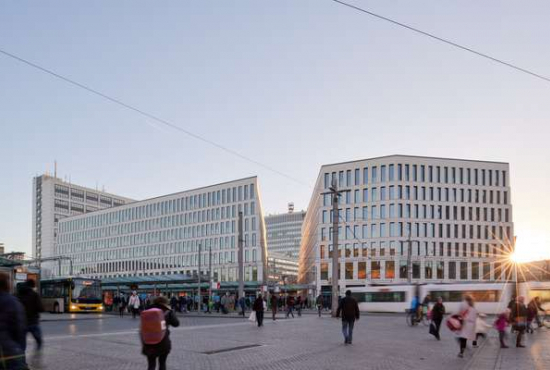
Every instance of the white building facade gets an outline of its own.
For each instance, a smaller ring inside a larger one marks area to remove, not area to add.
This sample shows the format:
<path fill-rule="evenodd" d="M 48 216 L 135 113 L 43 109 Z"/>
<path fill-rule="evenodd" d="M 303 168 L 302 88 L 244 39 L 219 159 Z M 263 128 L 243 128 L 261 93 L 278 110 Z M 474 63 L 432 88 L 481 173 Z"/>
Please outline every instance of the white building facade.
<path fill-rule="evenodd" d="M 238 214 L 243 213 L 244 281 L 265 282 L 267 256 L 264 221 L 256 176 L 132 203 L 112 209 L 106 209 L 61 220 L 59 224 L 59 233 L 56 254 L 70 257 L 73 261 L 73 273 L 99 278 L 110 277 L 181 274 L 194 275 L 198 273 L 200 256 L 202 274 L 207 274 L 211 256 L 213 280 L 221 282 L 238 281 Z M 63 265 L 62 275 L 70 274 L 68 265 Z"/>
<path fill-rule="evenodd" d="M 513 229 L 509 167 L 508 163 L 394 155 L 383 157 L 321 166 L 317 181 L 303 226 L 300 260 L 300 282 L 316 283 L 318 291 L 328 291 L 332 275 L 332 206 L 329 188 L 335 180 L 339 189 L 345 190 L 340 199 L 339 252 L 340 288 L 364 286 L 373 283 L 388 284 L 419 283 L 494 281 L 505 279 L 506 271 L 505 257 L 512 245 Z"/>
<path fill-rule="evenodd" d="M 114 207 L 133 202 L 131 199 L 66 182 L 54 176 L 43 175 L 33 178 L 32 236 L 33 258 L 45 258 L 53 256 L 58 230 L 58 224 L 60 220 L 67 217 L 96 211 L 102 209 Z"/>
<path fill-rule="evenodd" d="M 302 211 L 298 212 L 290 211 L 288 213 L 271 215 L 265 217 L 267 236 L 268 251 L 275 254 L 292 258 L 298 261 L 301 241 L 301 231 L 303 222 L 305 218 L 306 212 Z"/>

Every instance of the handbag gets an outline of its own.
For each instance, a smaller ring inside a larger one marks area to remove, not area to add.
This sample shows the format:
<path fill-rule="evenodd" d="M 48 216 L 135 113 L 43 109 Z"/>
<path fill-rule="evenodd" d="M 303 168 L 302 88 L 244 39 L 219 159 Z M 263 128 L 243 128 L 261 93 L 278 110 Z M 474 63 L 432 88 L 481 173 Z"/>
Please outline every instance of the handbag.
<path fill-rule="evenodd" d="M 256 323 L 256 312 L 254 311 L 252 311 L 248 319 L 250 321 L 254 323 L 255 321 Z"/>

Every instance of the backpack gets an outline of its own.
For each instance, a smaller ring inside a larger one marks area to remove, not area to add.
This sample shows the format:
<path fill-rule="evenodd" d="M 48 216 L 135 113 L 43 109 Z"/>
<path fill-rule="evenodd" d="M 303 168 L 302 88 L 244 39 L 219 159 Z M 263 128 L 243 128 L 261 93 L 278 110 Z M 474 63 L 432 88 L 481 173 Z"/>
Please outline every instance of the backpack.
<path fill-rule="evenodd" d="M 141 335 L 142 339 L 145 344 L 154 345 L 160 343 L 164 339 L 166 332 L 166 324 L 164 312 L 160 309 L 156 308 L 152 308 L 142 312 L 140 317 L 141 317 L 140 327 Z"/>
<path fill-rule="evenodd" d="M 452 315 L 451 317 L 447 319 L 446 324 L 449 329 L 450 330 L 454 332 L 462 330 L 463 320 L 462 316 L 458 315 Z"/>

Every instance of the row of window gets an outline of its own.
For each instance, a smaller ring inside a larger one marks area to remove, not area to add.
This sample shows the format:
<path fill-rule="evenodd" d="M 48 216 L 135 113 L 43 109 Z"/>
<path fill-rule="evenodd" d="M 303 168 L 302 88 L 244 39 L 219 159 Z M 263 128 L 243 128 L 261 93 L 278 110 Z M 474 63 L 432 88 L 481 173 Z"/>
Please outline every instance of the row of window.
<path fill-rule="evenodd" d="M 158 218 L 145 221 L 120 224 L 108 227 L 104 227 L 90 230 L 65 233 L 60 235 L 58 242 L 62 244 L 83 241 L 88 241 L 105 238 L 127 235 L 134 235 L 139 237 L 144 233 L 152 231 L 161 234 L 160 238 L 181 239 L 188 239 L 205 236 L 231 234 L 237 232 L 236 221 L 215 222 L 192 226 L 180 227 L 186 223 L 182 217 L 169 217 L 167 218 Z M 257 231 L 257 226 L 256 217 L 245 217 L 243 224 L 244 232 L 253 231 Z"/>
<path fill-rule="evenodd" d="M 471 189 L 467 189 L 415 186 L 391 185 L 389 186 L 373 187 L 344 192 L 342 196 L 338 198 L 340 204 L 379 202 L 389 200 L 402 200 L 421 201 L 440 202 L 484 204 L 501 204 L 506 205 L 509 203 L 508 196 L 508 191 Z M 323 206 L 327 207 L 332 205 L 332 196 L 328 193 L 323 195 Z"/>
<path fill-rule="evenodd" d="M 338 235 L 339 239 L 363 241 L 367 239 L 377 238 L 396 237 L 431 238 L 482 240 L 491 240 L 510 241 L 512 238 L 512 230 L 510 226 L 482 225 L 466 224 L 401 222 L 377 223 L 355 225 L 349 225 L 338 228 Z M 333 227 L 321 227 L 320 241 L 332 240 L 333 236 Z"/>
<path fill-rule="evenodd" d="M 396 266 L 396 261 L 372 260 L 363 262 L 348 262 L 344 264 L 344 269 L 339 269 L 339 279 L 352 280 L 387 280 L 398 279 L 405 280 L 411 278 L 416 281 L 420 279 L 427 280 L 433 279 L 440 280 L 495 280 L 499 281 L 504 280 L 509 280 L 512 273 L 511 269 L 499 262 L 492 263 L 475 261 L 471 262 L 447 261 L 425 261 L 422 263 L 419 261 L 414 261 L 410 264 L 405 260 L 399 260 Z M 323 263 L 320 263 L 320 277 L 321 281 L 328 281 L 332 275 L 329 269 L 329 263 Z M 412 268 L 409 277 L 409 266 L 413 267 Z"/>
<path fill-rule="evenodd" d="M 389 181 L 407 181 L 437 183 L 470 185 L 493 186 L 499 186 L 506 187 L 506 171 L 501 170 L 470 168 L 409 164 L 391 164 L 359 168 L 324 173 L 324 186 L 327 190 L 334 182 L 341 188 Z"/>
<path fill-rule="evenodd" d="M 149 251 L 146 253 L 155 253 L 149 252 L 150 248 L 155 248 L 156 243 L 161 243 L 178 240 L 177 234 L 161 232 L 151 232 L 153 233 L 136 234 L 127 236 L 90 241 L 74 242 L 66 244 L 57 244 L 56 251 L 57 255 L 63 255 L 69 253 L 76 253 L 124 247 L 140 248 Z M 173 244 L 182 251 L 190 251 L 195 250 L 190 248 L 194 248 L 200 244 L 207 248 L 222 249 L 228 249 L 235 248 L 236 236 L 231 236 L 219 237 L 185 241 L 181 241 L 168 244 Z M 244 245 L 250 247 L 255 247 L 257 244 L 257 233 L 244 233 Z"/>
<path fill-rule="evenodd" d="M 370 205 L 370 212 L 368 206 L 340 209 L 338 211 L 340 218 L 347 222 L 352 222 L 392 218 L 451 220 L 455 221 L 496 222 L 510 222 L 510 208 L 452 206 L 393 203 L 389 204 Z M 322 224 L 333 223 L 333 210 L 323 210 L 320 216 Z"/>
<path fill-rule="evenodd" d="M 90 202 L 95 203 L 99 202 L 105 205 L 111 206 L 112 205 L 116 206 L 126 204 L 123 200 L 106 196 L 101 195 L 101 196 L 95 193 L 74 188 L 70 188 L 62 185 L 57 184 L 54 186 L 55 196 L 56 198 L 60 198 L 76 200 L 82 202 L 86 199 L 86 202 Z"/>
<path fill-rule="evenodd" d="M 439 297 L 443 298 L 443 302 L 461 302 L 465 294 L 472 296 L 475 302 L 499 302 L 501 297 L 501 291 L 497 290 L 478 290 L 474 291 L 431 291 L 432 303 Z M 364 293 L 360 292 L 355 292 L 351 295 L 360 303 L 401 303 L 406 302 L 406 291 L 390 291 L 388 292 L 368 292 Z"/>
<path fill-rule="evenodd" d="M 169 227 L 173 225 L 187 225 L 227 219 L 236 218 L 241 211 L 244 216 L 254 215 L 257 211 L 255 202 L 253 201 L 236 205 L 232 205 L 199 211 L 186 212 L 182 211 L 175 211 L 180 214 L 160 217 L 162 213 L 153 212 L 150 214 L 145 213 L 145 215 L 138 212 L 134 212 L 130 209 L 114 211 L 99 215 L 91 215 L 85 218 L 68 221 L 59 226 L 62 232 L 69 232 L 107 227 L 111 225 L 121 224 L 132 225 L 137 225 L 154 223 L 164 225 L 163 227 Z"/>
<path fill-rule="evenodd" d="M 470 257 L 485 258 L 506 255 L 510 253 L 510 247 L 506 245 L 495 244 L 444 242 L 425 242 L 413 241 L 409 242 L 405 240 L 400 241 L 361 243 L 353 243 L 339 244 L 339 258 L 360 258 L 392 256 L 396 255 L 405 256 L 410 254 L 411 256 Z M 319 258 L 322 259 L 332 258 L 332 245 L 321 245 L 319 249 Z"/>

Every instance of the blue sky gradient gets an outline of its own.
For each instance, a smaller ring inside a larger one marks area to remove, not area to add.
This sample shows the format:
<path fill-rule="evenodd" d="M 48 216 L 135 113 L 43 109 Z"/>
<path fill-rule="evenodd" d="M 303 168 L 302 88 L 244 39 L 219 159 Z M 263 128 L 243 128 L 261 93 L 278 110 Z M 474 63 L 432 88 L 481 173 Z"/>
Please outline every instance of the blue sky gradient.
<path fill-rule="evenodd" d="M 525 251 L 550 253 L 550 196 L 546 187 L 550 180 L 549 151 L 550 84 L 367 16 L 327 0 L 235 1 L 116 1 L 73 2 L 69 1 L 7 1 L 0 3 L 0 48 L 28 59 L 260 161 L 310 185 L 305 187 L 198 141 L 1 55 L 0 70 L 0 239 L 11 249 L 31 251 L 31 177 L 52 169 L 57 158 L 60 177 L 69 176 L 73 182 L 140 199 L 258 174 L 266 213 L 284 211 L 288 201 L 295 201 L 297 209 L 306 208 L 321 164 L 399 153 L 511 162 L 512 198 L 518 243 Z M 548 46 L 550 2 L 539 0 L 519 3 L 515 1 L 356 1 L 352 3 L 549 76 L 550 50 Z"/>

